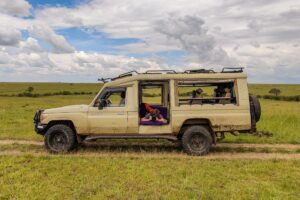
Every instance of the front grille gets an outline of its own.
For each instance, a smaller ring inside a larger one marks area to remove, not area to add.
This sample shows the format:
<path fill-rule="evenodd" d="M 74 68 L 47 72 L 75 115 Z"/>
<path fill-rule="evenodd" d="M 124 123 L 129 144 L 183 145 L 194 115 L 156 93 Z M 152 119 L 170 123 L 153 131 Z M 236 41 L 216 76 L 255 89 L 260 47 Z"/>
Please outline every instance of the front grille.
<path fill-rule="evenodd" d="M 40 122 L 40 118 L 41 114 L 43 111 L 44 110 L 37 110 L 33 119 L 34 123 L 36 124 Z"/>

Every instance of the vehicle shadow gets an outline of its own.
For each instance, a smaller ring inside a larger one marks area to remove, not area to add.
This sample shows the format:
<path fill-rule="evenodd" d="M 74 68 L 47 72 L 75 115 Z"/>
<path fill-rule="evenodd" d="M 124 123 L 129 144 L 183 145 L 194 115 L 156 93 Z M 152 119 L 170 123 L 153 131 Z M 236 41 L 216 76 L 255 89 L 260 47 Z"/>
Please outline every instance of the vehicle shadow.
<path fill-rule="evenodd" d="M 84 142 L 77 148 L 76 152 L 81 153 L 169 153 L 184 154 L 181 144 L 178 142 L 163 140 L 117 140 L 100 140 L 93 142 Z M 213 145 L 210 150 L 210 153 L 232 153 L 255 152 L 267 152 L 267 149 L 246 148 L 242 147 L 236 148 L 226 147 L 222 147 L 217 145 Z"/>
<path fill-rule="evenodd" d="M 85 142 L 80 145 L 77 149 L 77 152 L 84 152 L 99 153 L 103 152 L 110 153 L 164 153 L 162 152 L 169 153 L 181 153 L 183 152 L 180 144 L 178 143 L 167 141 L 143 141 L 137 140 L 139 141 L 135 141 L 129 140 L 131 141 L 123 140 L 119 141 L 107 140 L 102 140 L 104 141 L 89 142 Z"/>

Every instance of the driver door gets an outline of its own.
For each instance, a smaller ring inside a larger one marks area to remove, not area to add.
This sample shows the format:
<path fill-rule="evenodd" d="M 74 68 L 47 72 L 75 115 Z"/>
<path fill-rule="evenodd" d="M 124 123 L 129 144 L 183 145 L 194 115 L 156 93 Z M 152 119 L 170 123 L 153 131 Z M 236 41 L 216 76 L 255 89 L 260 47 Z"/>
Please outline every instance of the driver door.
<path fill-rule="evenodd" d="M 94 106 L 89 108 L 88 118 L 89 126 L 89 130 L 90 134 L 122 134 L 126 133 L 127 129 L 127 117 L 126 92 L 126 88 L 107 88 L 98 96 L 99 100 L 105 103 L 99 109 L 98 105 L 94 105 Z"/>

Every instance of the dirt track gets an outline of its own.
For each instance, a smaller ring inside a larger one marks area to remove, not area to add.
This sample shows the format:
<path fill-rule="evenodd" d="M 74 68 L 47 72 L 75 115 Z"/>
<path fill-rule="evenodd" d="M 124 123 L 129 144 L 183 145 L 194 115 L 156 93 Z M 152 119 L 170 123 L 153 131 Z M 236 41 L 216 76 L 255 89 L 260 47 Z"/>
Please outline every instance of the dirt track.
<path fill-rule="evenodd" d="M 101 153 L 88 153 L 90 152 L 82 153 L 75 153 L 56 155 L 45 152 L 35 153 L 37 152 L 24 152 L 16 150 L 11 150 L 7 151 L 0 151 L 0 155 L 16 156 L 25 155 L 29 154 L 33 156 L 54 156 L 77 157 L 122 157 L 139 158 L 143 157 L 144 158 L 184 158 L 207 159 L 256 159 L 260 160 L 273 159 L 300 160 L 300 154 L 294 154 L 274 153 L 218 153 L 211 153 L 205 156 L 197 157 L 192 157 L 184 154 L 168 153 L 131 153 L 105 153 L 107 152 Z"/>
<path fill-rule="evenodd" d="M 215 146 L 217 147 L 230 148 L 275 148 L 294 149 L 300 149 L 300 144 L 264 144 L 244 143 L 219 143 Z M 7 144 L 24 144 L 31 145 L 29 144 L 36 145 L 41 145 L 45 144 L 43 142 L 27 140 L 0 140 L 0 145 Z M 110 145 L 114 146 L 116 144 L 115 142 L 105 141 L 103 142 L 97 142 L 96 144 Z M 138 144 L 138 142 L 131 142 L 131 144 Z M 86 143 L 89 144 L 93 144 L 91 143 Z"/>
<path fill-rule="evenodd" d="M 83 147 L 86 148 L 82 151 L 72 152 L 68 154 L 59 155 L 59 156 L 94 157 L 132 157 L 163 158 L 192 158 L 181 151 L 176 151 L 177 144 L 172 143 L 160 144 L 153 142 L 123 142 L 102 141 L 94 143 L 84 143 Z M 201 157 L 192 157 L 199 159 L 258 159 L 262 160 L 267 159 L 300 159 L 300 153 L 298 153 L 300 149 L 300 145 L 288 144 L 241 144 L 221 143 L 213 147 L 213 150 L 208 155 Z M 16 156 L 26 154 L 30 154 L 34 156 L 43 156 L 47 155 L 54 156 L 58 156 L 56 155 L 50 154 L 45 151 L 23 151 L 16 149 L 10 149 L 8 150 L 0 151 L 0 155 L 7 155 Z M 17 140 L 0 140 L 0 145 L 18 144 L 42 146 L 44 142 Z M 241 152 L 240 149 L 264 149 L 268 151 L 272 149 L 276 149 L 285 150 L 286 152 L 249 152 Z M 126 151 L 126 148 L 132 148 L 130 147 L 143 148 L 148 148 L 150 151 Z M 124 148 L 124 151 L 111 151 L 101 150 L 101 148 L 107 148 Z M 155 151 L 151 151 L 151 147 L 156 148 L 162 148 L 159 152 Z M 101 147 L 100 150 L 94 151 L 93 148 L 98 148 Z M 226 152 L 225 148 L 231 149 L 230 152 Z M 171 151 L 165 150 L 165 148 L 171 149 Z"/>

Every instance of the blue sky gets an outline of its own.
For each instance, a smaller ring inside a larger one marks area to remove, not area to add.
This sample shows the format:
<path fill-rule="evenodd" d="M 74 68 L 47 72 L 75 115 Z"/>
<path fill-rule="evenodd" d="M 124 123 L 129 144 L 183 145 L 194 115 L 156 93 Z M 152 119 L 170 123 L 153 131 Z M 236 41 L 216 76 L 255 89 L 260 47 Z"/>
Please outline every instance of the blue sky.
<path fill-rule="evenodd" d="M 79 3 L 85 1 L 75 0 L 28 0 L 28 2 L 33 6 L 31 7 L 36 8 L 46 6 L 59 6 L 74 7 Z"/>
<path fill-rule="evenodd" d="M 219 71 L 222 66 L 244 66 L 250 82 L 263 83 L 300 83 L 300 23 L 300 3 L 292 0 L 280 1 L 254 1 L 248 2 L 232 0 L 223 1 L 213 0 L 209 2 L 202 0 L 197 1 L 191 0 L 182 1 L 178 0 L 169 1 L 151 0 L 68 0 L 64 1 L 54 0 L 17 0 L 13 3 L 9 0 L 0 0 L 0 81 L 95 82 L 99 76 L 111 77 L 127 71 L 134 70 L 143 71 L 151 69 L 174 69 L 179 71 L 198 68 L 212 68 Z"/>

